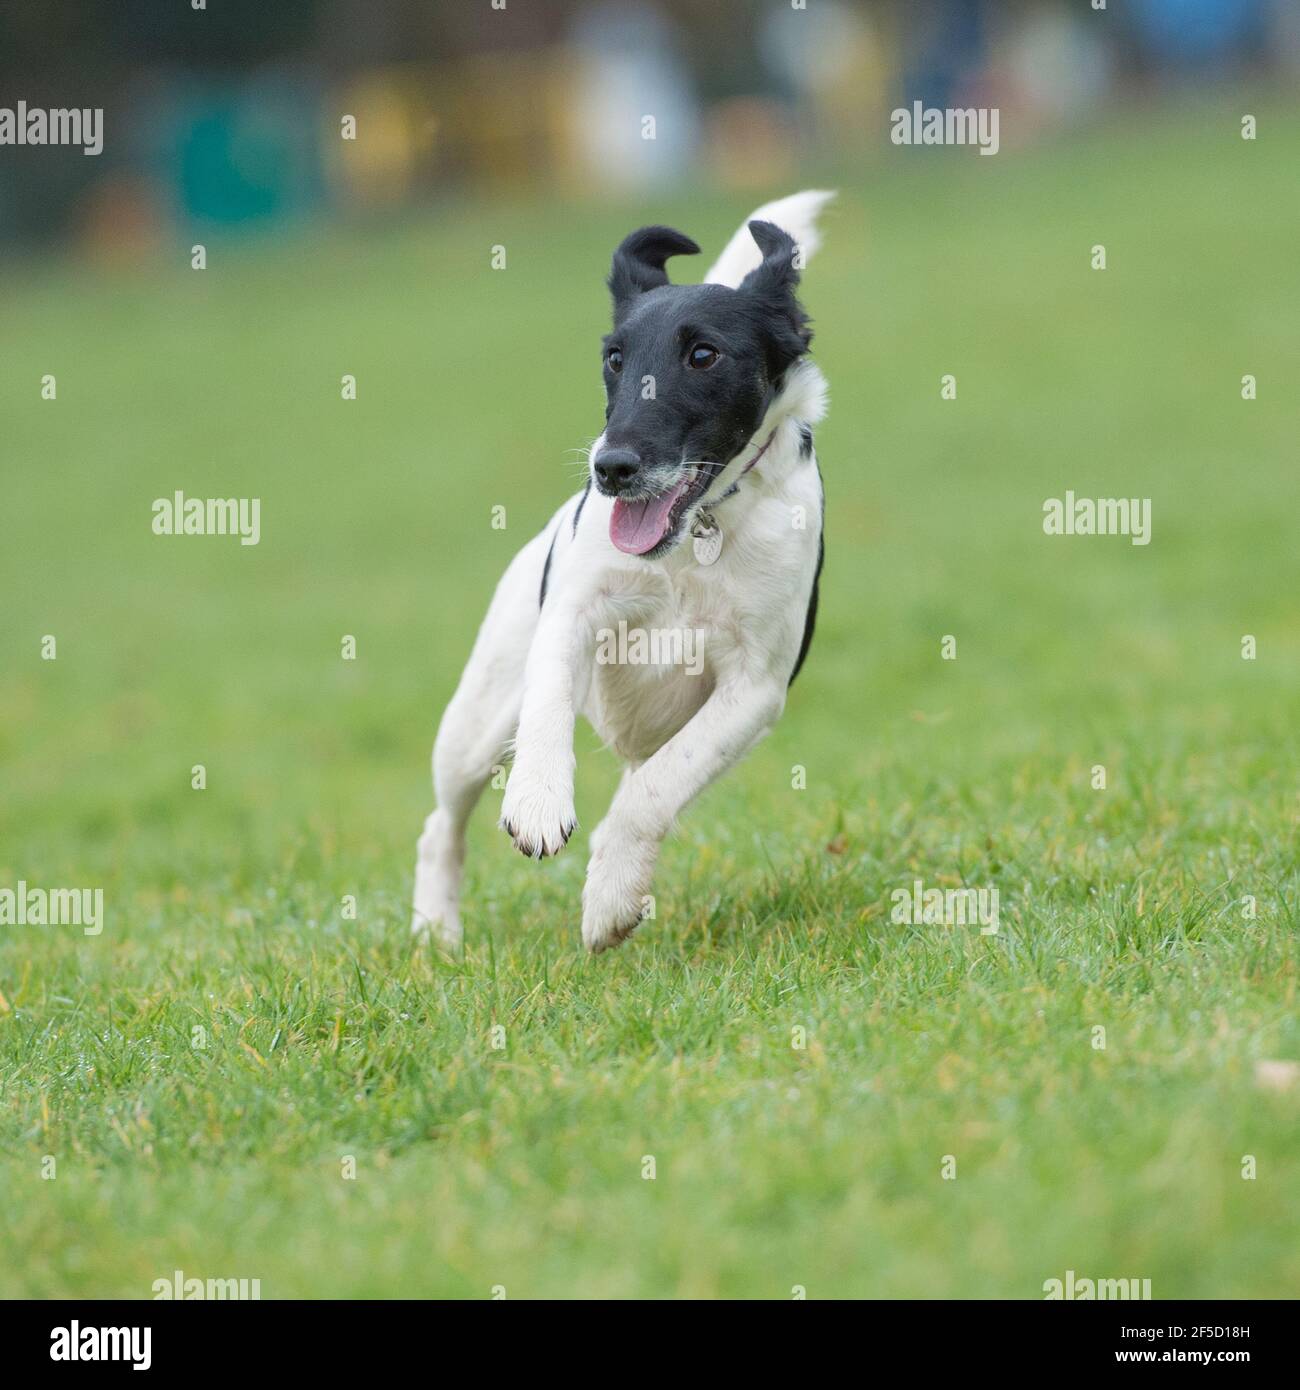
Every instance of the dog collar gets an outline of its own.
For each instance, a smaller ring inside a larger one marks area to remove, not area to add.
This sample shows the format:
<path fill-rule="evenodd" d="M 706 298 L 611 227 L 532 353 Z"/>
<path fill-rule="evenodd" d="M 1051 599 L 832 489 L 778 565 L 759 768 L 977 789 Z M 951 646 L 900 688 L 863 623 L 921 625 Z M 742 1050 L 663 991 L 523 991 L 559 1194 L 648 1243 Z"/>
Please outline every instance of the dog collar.
<path fill-rule="evenodd" d="M 695 556 L 698 563 L 705 566 L 714 564 L 721 552 L 724 535 L 711 510 L 739 490 L 740 480 L 752 469 L 768 450 L 775 437 L 775 428 L 767 440 L 744 468 L 734 483 L 708 507 L 702 506 L 697 509 L 690 528 Z"/>
<path fill-rule="evenodd" d="M 752 469 L 768 450 L 774 440 L 777 431 L 775 427 L 766 441 L 751 460 L 745 466 L 737 478 L 724 493 L 719 496 L 711 505 L 715 506 L 733 495 L 739 490 L 740 480 Z M 706 511 L 707 507 L 700 510 Z"/>

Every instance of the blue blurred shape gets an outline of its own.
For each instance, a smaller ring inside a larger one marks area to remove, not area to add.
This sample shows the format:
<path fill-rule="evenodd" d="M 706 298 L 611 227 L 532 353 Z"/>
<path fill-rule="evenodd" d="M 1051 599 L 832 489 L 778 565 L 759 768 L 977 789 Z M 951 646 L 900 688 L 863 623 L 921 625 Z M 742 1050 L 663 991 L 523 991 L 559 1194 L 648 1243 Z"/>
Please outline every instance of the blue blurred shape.
<path fill-rule="evenodd" d="M 1243 46 L 1253 32 L 1266 18 L 1264 0 L 1131 0 L 1131 19 L 1140 41 L 1150 57 L 1177 65 L 1197 65 L 1220 60 Z"/>

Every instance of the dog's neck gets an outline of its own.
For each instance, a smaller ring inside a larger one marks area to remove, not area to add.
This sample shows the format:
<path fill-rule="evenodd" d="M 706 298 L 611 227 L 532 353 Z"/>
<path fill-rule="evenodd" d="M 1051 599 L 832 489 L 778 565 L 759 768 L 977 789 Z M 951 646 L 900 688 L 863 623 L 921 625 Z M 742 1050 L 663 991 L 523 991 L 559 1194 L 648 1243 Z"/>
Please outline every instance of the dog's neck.
<path fill-rule="evenodd" d="M 727 546 L 747 532 L 754 510 L 765 501 L 781 498 L 790 479 L 800 468 L 816 468 L 811 429 L 826 413 L 827 384 L 818 367 L 806 358 L 791 367 L 766 412 L 761 425 L 746 446 L 718 476 L 714 487 L 695 511 L 686 543 L 677 546 L 659 562 L 671 573 L 696 562 L 690 539 L 720 527 Z"/>
<path fill-rule="evenodd" d="M 806 442 L 813 426 L 824 417 L 827 407 L 827 384 L 819 368 L 806 357 L 789 369 L 766 412 L 762 423 L 747 445 L 723 470 L 702 509 L 720 508 L 720 514 L 739 521 L 738 513 L 748 509 L 738 505 L 746 490 L 757 496 L 777 489 L 790 470 L 807 461 L 811 452 Z"/>
<path fill-rule="evenodd" d="M 726 500 L 738 491 L 742 479 L 757 465 L 770 449 L 776 437 L 777 430 L 774 428 L 756 452 L 751 453 L 741 469 L 740 474 L 721 491 L 715 490 L 707 494 L 701 509 L 710 508 Z M 744 456 L 744 450 L 738 458 Z"/>

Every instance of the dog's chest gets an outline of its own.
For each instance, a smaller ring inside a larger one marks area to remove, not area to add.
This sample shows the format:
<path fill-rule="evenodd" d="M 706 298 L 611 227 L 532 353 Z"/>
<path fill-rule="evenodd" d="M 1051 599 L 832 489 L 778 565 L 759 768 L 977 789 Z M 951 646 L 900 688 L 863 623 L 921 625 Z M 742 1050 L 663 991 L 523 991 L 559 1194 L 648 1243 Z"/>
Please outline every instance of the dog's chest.
<path fill-rule="evenodd" d="M 740 634 L 737 616 L 722 574 L 690 564 L 650 585 L 630 614 L 597 630 L 596 663 L 588 716 L 602 737 L 625 757 L 637 761 L 647 758 L 689 721 L 712 693 L 720 667 L 733 657 Z"/>
<path fill-rule="evenodd" d="M 701 565 L 685 545 L 650 572 L 620 568 L 616 602 L 597 623 L 596 665 L 586 712 L 599 734 L 624 757 L 636 762 L 648 758 L 695 715 L 720 682 L 775 670 L 787 674 L 793 668 L 815 562 L 816 532 L 791 528 L 792 503 L 785 497 L 761 504 L 736 505 L 722 521 L 723 545 L 713 564 Z"/>

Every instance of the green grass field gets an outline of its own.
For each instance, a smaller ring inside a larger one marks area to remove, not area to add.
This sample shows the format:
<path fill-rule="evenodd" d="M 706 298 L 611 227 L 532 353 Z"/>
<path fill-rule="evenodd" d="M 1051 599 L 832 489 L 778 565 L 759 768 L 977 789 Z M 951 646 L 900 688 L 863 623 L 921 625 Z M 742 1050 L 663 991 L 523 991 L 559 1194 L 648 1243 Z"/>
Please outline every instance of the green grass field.
<path fill-rule="evenodd" d="M 556 862 L 524 862 L 481 807 L 472 836 L 462 961 L 412 953 L 406 931 L 414 840 L 429 804 L 428 748 L 498 574 L 580 477 L 577 452 L 601 426 L 598 360 L 608 253 L 631 225 L 667 220 L 716 251 L 748 202 L 687 194 L 630 207 L 466 206 L 408 225 L 233 247 L 208 236 L 209 270 L 190 271 L 188 245 L 147 272 L 101 273 L 59 262 L 10 267 L 0 331 L 4 545 L 0 547 L 0 885 L 102 886 L 106 928 L 0 927 L 0 1294 L 148 1297 L 161 1276 L 260 1278 L 263 1296 L 553 1297 L 1039 1297 L 1050 1277 L 1150 1277 L 1155 1297 L 1294 1296 L 1300 1288 L 1300 1085 L 1259 1086 L 1257 1062 L 1297 1059 L 1297 739 L 1300 687 L 1297 569 L 1300 127 L 1259 102 L 1260 140 L 1239 139 L 1237 106 L 1132 118 L 1069 144 L 991 159 L 928 149 L 851 172 L 804 287 L 833 404 L 818 441 L 830 512 L 819 633 L 777 732 L 691 810 L 660 861 L 657 916 L 622 950 L 589 960 L 577 936 L 586 842 L 617 772 L 585 724 L 579 731 L 579 834 Z M 262 543 L 152 535 L 151 500 L 175 492 L 262 498 Z M 1152 498 L 1153 543 L 1044 536 L 1041 504 L 1064 493 Z M 890 893 L 913 882 L 999 888 L 1001 932 L 891 923 Z"/>

